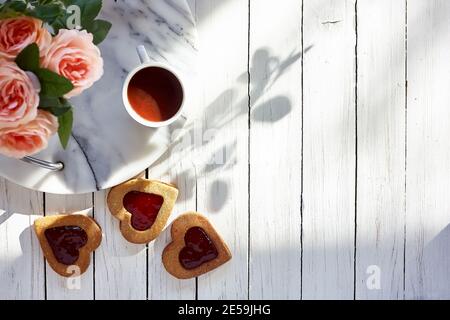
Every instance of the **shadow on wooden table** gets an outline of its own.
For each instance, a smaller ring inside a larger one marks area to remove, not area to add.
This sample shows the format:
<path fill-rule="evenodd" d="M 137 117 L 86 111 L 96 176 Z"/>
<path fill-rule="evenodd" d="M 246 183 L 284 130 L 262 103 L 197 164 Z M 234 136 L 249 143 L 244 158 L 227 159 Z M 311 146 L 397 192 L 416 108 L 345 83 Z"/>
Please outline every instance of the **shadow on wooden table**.
<path fill-rule="evenodd" d="M 408 249 L 407 253 L 405 269 L 405 275 L 406 299 L 450 299 L 450 260 L 443 257 L 450 255 L 450 223 L 430 241 L 426 244 L 422 243 L 413 248 L 407 244 Z M 420 233 L 423 240 L 425 230 L 413 230 L 408 233 Z"/>
<path fill-rule="evenodd" d="M 13 212 L 1 210 L 4 212 L 0 215 L 0 225 L 1 225 L 9 219 L 13 214 Z"/>
<path fill-rule="evenodd" d="M 265 93 L 302 57 L 301 51 L 293 51 L 286 57 L 279 57 L 273 54 L 269 48 L 260 48 L 252 55 L 250 68 L 238 77 L 236 87 L 230 87 L 217 96 L 187 127 L 182 133 L 178 141 L 154 164 L 150 167 L 149 176 L 160 176 L 168 173 L 181 162 L 188 161 L 188 169 L 177 174 L 179 180 L 184 182 L 186 190 L 179 195 L 179 201 L 191 200 L 195 195 L 195 188 L 197 180 L 208 175 L 213 175 L 230 170 L 235 166 L 238 160 L 238 143 L 247 143 L 248 131 L 237 132 L 237 136 L 232 137 L 221 146 L 213 150 L 207 147 L 214 139 L 222 133 L 221 129 L 232 125 L 239 117 L 251 117 L 251 121 L 258 123 L 275 123 L 286 117 L 297 106 L 293 106 L 288 96 L 280 95 L 272 97 L 264 97 Z M 207 203 L 211 213 L 218 212 L 224 207 L 229 195 L 229 186 L 226 179 L 219 177 L 209 186 Z M 242 89 L 242 83 L 248 83 L 250 92 L 244 93 Z M 314 45 L 308 45 L 304 51 L 305 54 L 312 49 Z"/>
<path fill-rule="evenodd" d="M 0 244 L 0 253 L 4 247 L 8 250 L 0 256 L 0 298 L 5 299 L 43 299 L 44 295 L 44 259 L 39 246 L 38 240 L 34 232 L 32 223 L 37 216 L 30 214 L 12 213 L 8 212 L 0 216 L 0 237 L 2 244 Z"/>

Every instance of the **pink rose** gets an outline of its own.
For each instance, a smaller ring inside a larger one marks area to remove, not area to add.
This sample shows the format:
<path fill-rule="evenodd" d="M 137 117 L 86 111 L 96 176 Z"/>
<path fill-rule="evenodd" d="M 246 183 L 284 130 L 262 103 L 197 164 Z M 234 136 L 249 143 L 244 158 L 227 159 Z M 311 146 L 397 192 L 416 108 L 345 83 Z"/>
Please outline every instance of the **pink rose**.
<path fill-rule="evenodd" d="M 24 48 L 33 43 L 35 43 L 39 46 L 41 55 L 51 42 L 52 37 L 48 30 L 43 27 L 42 21 L 32 17 L 22 16 L 24 17 L 19 17 L 0 20 L 0 58 L 6 59 L 12 61 Z"/>
<path fill-rule="evenodd" d="M 39 96 L 40 86 L 39 81 L 34 74 L 21 70 L 15 63 L 4 60 L 0 60 L 0 128 L 15 127 L 33 120 L 36 116 L 39 103 Z"/>
<path fill-rule="evenodd" d="M 64 97 L 69 98 L 79 95 L 81 92 L 90 87 L 103 76 L 103 60 L 98 47 L 93 44 L 93 35 L 85 31 L 61 29 L 46 51 L 41 63 L 43 68 L 47 68 L 70 80 L 75 88 Z"/>
<path fill-rule="evenodd" d="M 35 154 L 47 148 L 49 138 L 57 132 L 58 128 L 58 123 L 57 118 L 48 112 L 41 110 L 39 110 L 36 118 L 30 122 L 14 128 L 8 128 L 0 129 L 0 153 L 9 157 L 20 159 L 26 156 Z"/>

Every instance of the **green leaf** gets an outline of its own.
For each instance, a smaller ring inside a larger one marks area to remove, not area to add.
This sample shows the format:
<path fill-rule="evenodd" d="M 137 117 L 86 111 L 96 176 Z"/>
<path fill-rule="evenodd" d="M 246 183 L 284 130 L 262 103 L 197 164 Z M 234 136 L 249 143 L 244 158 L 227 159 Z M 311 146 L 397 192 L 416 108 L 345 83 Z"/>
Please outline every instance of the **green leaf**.
<path fill-rule="evenodd" d="M 86 26 L 91 24 L 101 11 L 102 5 L 102 0 L 63 0 L 66 10 L 64 17 L 61 18 L 63 25 L 67 28 L 68 20 L 72 20 L 75 13 L 73 10 L 67 10 L 74 6 L 78 6 L 80 14 L 79 21 L 80 26 L 82 29 L 86 29 Z M 61 21 L 56 24 L 56 29 L 61 29 L 60 25 Z M 76 21 L 72 21 L 71 24 L 74 22 Z"/>
<path fill-rule="evenodd" d="M 21 13 L 25 12 L 27 8 L 27 3 L 23 0 L 11 0 L 13 1 L 8 1 L 4 3 L 0 6 L 0 11 L 1 9 L 2 15 L 5 11 L 10 13 L 14 12 L 18 14 Z"/>
<path fill-rule="evenodd" d="M 93 21 L 89 24 L 85 26 L 84 26 L 87 31 L 93 34 L 94 38 L 93 42 L 97 45 L 103 41 L 106 37 L 111 29 L 112 25 L 110 22 L 104 20 L 98 19 Z"/>
<path fill-rule="evenodd" d="M 39 48 L 37 44 L 36 43 L 32 43 L 22 50 L 18 56 L 17 56 L 15 61 L 19 67 L 23 70 L 28 71 L 34 71 L 38 69 L 39 67 Z"/>
<path fill-rule="evenodd" d="M 16 11 L 8 8 L 4 9 L 0 9 L 0 20 L 4 19 L 13 18 L 19 17 L 24 15 L 23 13 L 19 12 Z"/>
<path fill-rule="evenodd" d="M 50 97 L 46 97 L 41 95 L 40 97 L 40 101 L 39 108 L 40 109 L 47 111 L 51 113 L 55 116 L 58 117 L 63 115 L 67 112 L 71 110 L 72 106 L 70 104 L 66 99 L 62 98 Z"/>
<path fill-rule="evenodd" d="M 37 5 L 34 9 L 31 14 L 35 17 L 46 22 L 50 24 L 54 21 L 59 17 L 65 14 L 65 10 L 64 9 L 60 4 L 55 3 L 53 4 Z"/>
<path fill-rule="evenodd" d="M 87 24 L 93 21 L 99 14 L 101 10 L 102 6 L 102 0 L 75 0 L 71 1 L 72 5 L 76 5 L 80 7 L 81 11 L 81 22 L 83 27 Z"/>
<path fill-rule="evenodd" d="M 23 12 L 26 10 L 27 6 L 27 5 L 26 1 L 22 0 L 14 0 L 8 2 L 8 6 L 9 8 L 18 12 Z"/>
<path fill-rule="evenodd" d="M 41 86 L 41 95 L 47 97 L 59 97 L 63 96 L 74 88 L 70 80 L 66 79 L 66 78 L 55 73 L 47 69 L 40 68 L 34 71 L 34 72 L 39 79 Z"/>
<path fill-rule="evenodd" d="M 54 116 L 59 117 L 65 114 L 71 110 L 71 107 L 39 107 L 39 109 L 49 112 L 54 115 Z"/>
<path fill-rule="evenodd" d="M 105 39 L 111 28 L 111 24 L 107 21 L 95 18 L 99 15 L 102 8 L 102 0 L 13 0 L 23 4 L 25 2 L 31 4 L 28 8 L 24 9 L 25 14 L 33 16 L 42 20 L 50 26 L 54 35 L 57 34 L 60 29 L 66 29 L 73 28 L 73 24 L 81 24 L 79 29 L 86 30 L 94 35 L 94 44 L 99 44 Z M 72 6 L 76 6 L 79 8 L 79 19 L 75 19 L 74 13 L 75 15 L 78 11 L 70 10 Z M 0 5 L 0 17 L 3 10 L 2 10 Z"/>
<path fill-rule="evenodd" d="M 59 17 L 54 20 L 50 25 L 52 27 L 53 31 L 53 35 L 59 34 L 58 33 L 60 29 L 65 29 L 67 28 L 66 23 L 66 18 L 65 16 L 63 17 Z"/>
<path fill-rule="evenodd" d="M 70 138 L 73 126 L 73 111 L 71 108 L 70 110 L 61 116 L 58 117 L 59 126 L 58 133 L 61 144 L 64 149 L 66 149 Z"/>

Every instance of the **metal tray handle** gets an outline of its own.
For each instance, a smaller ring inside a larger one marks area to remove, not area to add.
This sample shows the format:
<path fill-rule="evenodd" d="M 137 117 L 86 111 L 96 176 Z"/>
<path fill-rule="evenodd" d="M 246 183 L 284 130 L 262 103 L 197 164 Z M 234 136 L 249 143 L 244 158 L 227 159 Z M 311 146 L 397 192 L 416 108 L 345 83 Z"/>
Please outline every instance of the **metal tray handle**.
<path fill-rule="evenodd" d="M 38 166 L 45 169 L 52 171 L 62 171 L 64 168 L 64 164 L 61 162 L 51 162 L 43 160 L 38 159 L 33 157 L 25 157 L 21 159 L 21 160 L 27 163 Z"/>

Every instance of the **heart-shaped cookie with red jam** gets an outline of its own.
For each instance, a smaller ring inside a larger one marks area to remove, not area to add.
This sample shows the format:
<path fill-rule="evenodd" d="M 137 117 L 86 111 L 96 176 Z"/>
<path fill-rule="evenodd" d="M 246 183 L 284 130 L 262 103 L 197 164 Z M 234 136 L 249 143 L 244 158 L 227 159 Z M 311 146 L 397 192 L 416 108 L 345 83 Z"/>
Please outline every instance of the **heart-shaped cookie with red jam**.
<path fill-rule="evenodd" d="M 70 215 L 57 215 L 44 217 L 36 220 L 34 224 L 34 228 L 45 257 L 47 261 L 53 270 L 62 276 L 67 277 L 73 276 L 75 271 L 78 275 L 83 273 L 89 268 L 91 252 L 98 248 L 101 242 L 102 236 L 102 231 L 98 224 L 91 218 L 82 214 L 74 214 Z M 74 270 L 74 266 L 78 267 L 78 270 Z"/>
<path fill-rule="evenodd" d="M 196 277 L 206 273 L 224 264 L 232 258 L 231 252 L 224 241 L 205 217 L 195 212 L 191 212 L 182 215 L 173 222 L 171 229 L 172 242 L 163 250 L 162 260 L 165 268 L 170 274 L 179 279 L 188 279 Z"/>
<path fill-rule="evenodd" d="M 120 230 L 125 239 L 131 243 L 142 244 L 148 243 L 155 239 L 162 231 L 166 224 L 178 196 L 178 190 L 173 186 L 162 182 L 144 179 L 133 179 L 112 189 L 109 194 L 107 200 L 109 208 L 113 216 L 120 220 Z"/>

